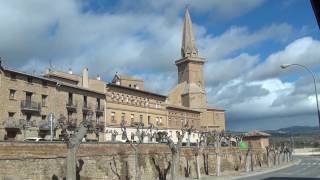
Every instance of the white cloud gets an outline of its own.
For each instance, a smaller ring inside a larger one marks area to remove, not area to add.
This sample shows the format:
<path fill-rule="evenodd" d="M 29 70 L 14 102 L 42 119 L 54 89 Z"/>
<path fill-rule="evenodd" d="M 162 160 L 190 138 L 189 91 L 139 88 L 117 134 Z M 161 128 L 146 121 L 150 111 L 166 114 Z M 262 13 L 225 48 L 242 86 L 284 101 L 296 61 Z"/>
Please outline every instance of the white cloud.
<path fill-rule="evenodd" d="M 232 27 L 225 32 L 221 36 L 214 37 L 210 34 L 199 38 L 198 43 L 199 41 L 199 46 L 201 50 L 201 54 L 205 55 L 209 60 L 216 60 L 222 58 L 232 52 L 238 50 L 242 50 L 248 47 L 253 45 L 267 40 L 272 38 L 277 39 L 286 39 L 293 30 L 289 24 L 283 23 L 281 24 L 273 24 L 269 26 L 261 28 L 261 29 L 255 32 L 250 32 L 247 27 Z"/>
<path fill-rule="evenodd" d="M 308 66 L 319 66 L 320 53 L 319 48 L 320 50 L 320 41 L 314 39 L 310 37 L 304 37 L 299 39 L 298 39 L 291 43 L 283 50 L 272 54 L 268 56 L 264 63 L 259 64 L 255 69 L 250 72 L 249 77 L 251 79 L 262 79 L 276 77 L 285 74 L 292 73 L 292 71 L 285 70 L 281 70 L 280 67 L 281 64 L 287 64 L 298 63 Z"/>

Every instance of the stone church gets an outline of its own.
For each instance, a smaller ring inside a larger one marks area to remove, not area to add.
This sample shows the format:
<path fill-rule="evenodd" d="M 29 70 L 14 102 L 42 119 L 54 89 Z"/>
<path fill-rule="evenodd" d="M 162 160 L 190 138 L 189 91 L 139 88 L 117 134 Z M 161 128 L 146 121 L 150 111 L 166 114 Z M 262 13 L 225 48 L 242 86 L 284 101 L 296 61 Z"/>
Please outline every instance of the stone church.
<path fill-rule="evenodd" d="M 38 137 L 60 139 L 60 130 L 58 126 L 53 127 L 55 132 L 51 135 L 48 119 L 50 112 L 55 116 L 54 124 L 58 125 L 58 120 L 63 121 L 71 127 L 76 128 L 79 124 L 89 113 L 93 115 L 92 124 L 101 129 L 100 135 L 89 133 L 85 139 L 89 141 L 110 141 L 112 131 L 117 140 L 121 141 L 120 123 L 126 124 L 129 133 L 134 130 L 137 123 L 143 123 L 145 130 L 151 124 L 159 131 L 167 131 L 174 139 L 176 131 L 186 126 L 203 131 L 216 130 L 220 131 L 225 129 L 225 117 L 223 109 L 208 107 L 205 89 L 205 79 L 203 69 L 206 60 L 199 55 L 188 8 L 185 13 L 182 37 L 181 58 L 175 61 L 178 72 L 178 84 L 166 95 L 156 93 L 145 90 L 143 80 L 120 73 L 116 73 L 110 84 L 98 76 L 93 78 L 88 75 L 88 68 L 84 68 L 81 75 L 74 74 L 71 70 L 64 72 L 49 69 L 42 75 L 29 74 L 8 68 L 0 64 L 0 110 L 0 140 L 22 140 L 29 137 Z M 194 134 L 191 139 L 195 140 L 199 138 Z"/>

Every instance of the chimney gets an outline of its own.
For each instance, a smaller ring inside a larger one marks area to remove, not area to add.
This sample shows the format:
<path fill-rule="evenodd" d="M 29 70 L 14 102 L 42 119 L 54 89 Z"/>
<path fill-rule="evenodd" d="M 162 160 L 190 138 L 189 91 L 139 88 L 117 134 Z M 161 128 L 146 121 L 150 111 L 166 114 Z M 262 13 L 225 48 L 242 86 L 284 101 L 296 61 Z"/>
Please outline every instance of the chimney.
<path fill-rule="evenodd" d="M 69 67 L 68 72 L 69 74 L 73 74 L 71 67 L 70 69 Z"/>
<path fill-rule="evenodd" d="M 83 70 L 82 79 L 82 85 L 84 88 L 88 88 L 89 84 L 88 69 L 86 66 Z"/>
<path fill-rule="evenodd" d="M 48 68 L 45 69 L 45 74 L 49 74 L 50 73 L 50 69 Z"/>
<path fill-rule="evenodd" d="M 97 80 L 101 80 L 101 78 L 99 74 L 98 74 L 96 78 Z"/>

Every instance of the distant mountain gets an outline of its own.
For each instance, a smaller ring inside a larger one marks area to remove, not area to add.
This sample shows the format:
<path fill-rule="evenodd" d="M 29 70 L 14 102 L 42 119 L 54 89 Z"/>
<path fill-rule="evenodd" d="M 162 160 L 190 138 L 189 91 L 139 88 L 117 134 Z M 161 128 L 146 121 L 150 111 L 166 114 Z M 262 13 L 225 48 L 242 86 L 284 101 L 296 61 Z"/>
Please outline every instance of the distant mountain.
<path fill-rule="evenodd" d="M 302 126 L 290 126 L 292 127 L 282 128 L 281 128 L 277 130 L 270 130 L 264 131 L 271 134 L 287 134 L 285 135 L 292 134 L 311 134 L 320 133 L 320 128 L 318 127 Z"/>

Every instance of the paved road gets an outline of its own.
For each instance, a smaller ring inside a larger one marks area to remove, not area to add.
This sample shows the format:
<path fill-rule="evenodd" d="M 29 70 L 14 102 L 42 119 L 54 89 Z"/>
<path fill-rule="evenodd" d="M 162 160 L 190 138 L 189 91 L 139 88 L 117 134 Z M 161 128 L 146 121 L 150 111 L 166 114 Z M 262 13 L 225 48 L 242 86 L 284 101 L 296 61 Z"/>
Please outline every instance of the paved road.
<path fill-rule="evenodd" d="M 283 169 L 265 174 L 254 176 L 249 177 L 241 178 L 241 180 L 312 180 L 310 179 L 316 180 L 320 180 L 320 156 L 307 156 L 303 157 L 295 157 L 301 159 L 301 161 L 299 164 Z"/>

